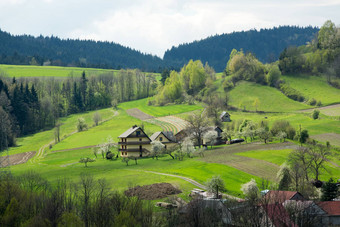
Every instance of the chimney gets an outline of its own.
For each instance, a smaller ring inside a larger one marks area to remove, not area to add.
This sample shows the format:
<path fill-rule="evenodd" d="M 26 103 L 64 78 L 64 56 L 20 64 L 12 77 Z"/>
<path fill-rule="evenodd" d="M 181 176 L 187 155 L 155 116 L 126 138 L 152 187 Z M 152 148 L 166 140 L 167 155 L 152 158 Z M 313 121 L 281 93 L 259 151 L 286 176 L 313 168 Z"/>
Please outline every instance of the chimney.
<path fill-rule="evenodd" d="M 137 125 L 133 125 L 132 127 L 133 129 L 137 127 Z"/>

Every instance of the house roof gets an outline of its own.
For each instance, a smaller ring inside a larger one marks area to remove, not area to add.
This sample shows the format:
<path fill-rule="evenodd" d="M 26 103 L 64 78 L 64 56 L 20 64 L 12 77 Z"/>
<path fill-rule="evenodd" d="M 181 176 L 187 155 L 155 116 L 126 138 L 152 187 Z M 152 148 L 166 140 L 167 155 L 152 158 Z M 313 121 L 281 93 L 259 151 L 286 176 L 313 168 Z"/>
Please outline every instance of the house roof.
<path fill-rule="evenodd" d="M 322 201 L 324 202 L 319 202 L 317 205 L 322 209 L 329 215 L 336 216 L 340 215 L 340 201 Z"/>
<path fill-rule="evenodd" d="M 220 118 L 221 118 L 226 115 L 229 116 L 231 115 L 225 111 L 223 111 L 220 116 Z"/>
<path fill-rule="evenodd" d="M 135 125 L 133 126 L 119 136 L 117 137 L 120 138 L 126 138 L 128 137 L 133 133 L 139 129 L 146 135 L 144 136 L 151 140 L 143 130 L 143 129 Z"/>
<path fill-rule="evenodd" d="M 154 134 L 150 136 L 150 138 L 152 141 L 156 140 L 159 135 L 161 134 L 171 142 L 172 142 L 174 141 L 165 134 L 166 133 L 160 132 L 155 132 Z"/>
<path fill-rule="evenodd" d="M 303 197 L 299 192 L 295 191 L 279 191 L 271 190 L 266 193 L 265 198 L 268 202 L 269 204 L 274 203 L 282 203 L 293 198 L 294 196 L 298 194 L 302 197 Z"/>
<path fill-rule="evenodd" d="M 262 206 L 265 211 L 267 215 L 271 220 L 274 226 L 290 226 L 295 227 L 299 226 L 295 224 L 290 218 L 289 214 L 282 204 L 270 204 Z"/>

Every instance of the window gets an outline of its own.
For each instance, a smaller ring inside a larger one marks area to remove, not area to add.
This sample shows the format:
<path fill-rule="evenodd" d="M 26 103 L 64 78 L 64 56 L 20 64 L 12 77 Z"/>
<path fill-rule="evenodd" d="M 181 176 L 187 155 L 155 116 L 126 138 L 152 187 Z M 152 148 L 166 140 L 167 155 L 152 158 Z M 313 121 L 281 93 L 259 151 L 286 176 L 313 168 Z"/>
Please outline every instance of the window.
<path fill-rule="evenodd" d="M 140 131 L 136 131 L 136 136 L 140 136 Z"/>
<path fill-rule="evenodd" d="M 159 137 L 159 141 L 163 141 L 163 138 L 161 137 Z"/>
<path fill-rule="evenodd" d="M 139 141 L 142 141 L 142 138 L 139 138 Z"/>

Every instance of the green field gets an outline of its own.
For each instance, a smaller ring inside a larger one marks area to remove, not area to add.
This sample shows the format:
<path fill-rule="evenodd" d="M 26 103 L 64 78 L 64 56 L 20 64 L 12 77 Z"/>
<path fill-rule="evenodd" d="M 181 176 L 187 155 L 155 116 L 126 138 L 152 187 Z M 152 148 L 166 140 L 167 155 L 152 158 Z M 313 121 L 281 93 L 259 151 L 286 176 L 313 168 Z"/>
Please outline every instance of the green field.
<path fill-rule="evenodd" d="M 118 107 L 124 110 L 135 108 L 137 108 L 143 112 L 152 116 L 157 117 L 178 114 L 192 111 L 200 109 L 202 109 L 202 106 L 198 104 L 199 105 L 190 105 L 186 104 L 176 105 L 156 106 L 149 106 L 148 103 L 148 99 L 141 99 L 139 100 L 122 103 Z"/>
<path fill-rule="evenodd" d="M 314 98 L 315 100 L 323 102 L 322 105 L 328 105 L 336 103 L 340 103 L 340 90 L 333 87 L 328 84 L 325 77 L 318 76 L 296 75 L 285 75 L 281 77 L 293 88 L 297 90 L 304 95 L 306 99 L 310 99 Z"/>
<path fill-rule="evenodd" d="M 120 70 L 106 69 L 87 68 L 71 67 L 47 66 L 42 66 L 20 65 L 0 65 L 0 74 L 2 73 L 6 76 L 19 78 L 20 77 L 68 77 L 72 76 L 75 77 L 80 77 L 84 70 L 87 76 L 94 76 L 102 74 L 115 74 Z M 159 73 L 149 73 L 155 75 L 159 79 Z"/>
<path fill-rule="evenodd" d="M 274 112 L 290 112 L 298 110 L 310 108 L 310 106 L 303 103 L 297 102 L 287 97 L 278 90 L 272 87 L 260 85 L 255 83 L 247 82 L 243 81 L 238 83 L 236 87 L 229 92 L 230 104 L 231 105 L 241 109 L 245 109 L 249 111 L 255 111 L 254 101 L 257 99 L 259 100 L 257 111 Z"/>

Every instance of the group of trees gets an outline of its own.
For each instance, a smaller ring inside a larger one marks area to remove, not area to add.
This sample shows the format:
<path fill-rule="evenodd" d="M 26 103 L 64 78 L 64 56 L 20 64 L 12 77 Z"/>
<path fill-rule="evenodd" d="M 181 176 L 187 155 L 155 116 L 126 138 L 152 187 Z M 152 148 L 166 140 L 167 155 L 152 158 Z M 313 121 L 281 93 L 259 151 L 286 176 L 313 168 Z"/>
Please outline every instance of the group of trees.
<path fill-rule="evenodd" d="M 208 62 L 215 70 L 220 72 L 224 70 L 225 64 L 229 59 L 226 53 L 230 53 L 233 48 L 238 49 L 243 49 L 246 53 L 251 52 L 262 62 L 272 62 L 276 61 L 283 49 L 288 46 L 300 46 L 312 40 L 319 29 L 315 27 L 307 27 L 303 28 L 294 26 L 282 26 L 269 29 L 267 29 L 244 31 L 212 36 L 202 40 L 180 45 L 177 47 L 173 47 L 165 52 L 164 57 L 165 64 L 178 68 L 182 66 L 191 59 L 198 59 L 204 62 Z"/>
<path fill-rule="evenodd" d="M 142 52 L 111 42 L 105 42 L 89 40 L 83 40 L 61 39 L 55 36 L 47 37 L 40 36 L 36 37 L 25 35 L 15 36 L 0 30 L 0 41 L 1 45 L 0 58 L 0 64 L 35 65 L 75 66 L 79 67 L 120 69 L 125 68 L 138 68 L 144 71 L 160 71 L 164 64 L 161 58 L 148 54 L 140 53 Z"/>
<path fill-rule="evenodd" d="M 240 121 L 235 121 L 227 125 L 222 133 L 222 137 L 226 140 L 230 140 L 233 138 L 239 138 L 243 137 L 246 143 L 249 139 L 252 142 L 256 138 L 258 138 L 266 143 L 273 137 L 277 138 L 281 141 L 285 141 L 285 139 L 294 139 L 298 140 L 297 134 L 295 128 L 292 127 L 288 121 L 283 120 L 279 120 L 274 122 L 270 129 L 268 125 L 268 122 L 264 121 L 258 123 L 250 120 L 245 119 Z"/>
<path fill-rule="evenodd" d="M 281 54 L 279 60 L 279 65 L 281 70 L 283 74 L 296 73 L 311 73 L 317 75 L 321 73 L 327 75 L 328 82 L 332 84 L 334 82 L 331 81 L 332 77 L 340 78 L 340 69 L 339 65 L 340 59 L 340 28 L 335 26 L 335 25 L 332 21 L 328 20 L 324 24 L 320 29 L 316 37 L 310 42 L 307 45 L 298 47 L 294 46 L 286 48 Z"/>
<path fill-rule="evenodd" d="M 108 182 L 104 179 L 95 180 L 91 175 L 82 174 L 77 182 L 72 182 L 66 179 L 60 179 L 53 185 L 43 178 L 36 172 L 30 171 L 20 176 L 16 177 L 9 175 L 1 175 L 0 184 L 0 225 L 3 226 L 105 226 L 151 226 L 153 218 L 153 209 L 150 203 L 144 201 L 136 197 L 130 198 L 118 192 L 112 191 Z"/>
<path fill-rule="evenodd" d="M 159 87 L 159 93 L 156 97 L 156 104 L 161 105 L 168 103 L 179 103 L 184 101 L 190 103 L 193 98 L 196 97 L 199 92 L 202 92 L 202 89 L 208 85 L 207 82 L 210 81 L 214 81 L 215 77 L 215 71 L 208 65 L 203 66 L 202 62 L 198 60 L 196 61 L 190 60 L 187 64 L 183 66 L 179 73 L 173 70 L 170 73 L 166 71 L 162 74 L 162 81 L 164 81 L 164 85 Z"/>
<path fill-rule="evenodd" d="M 67 115 L 112 106 L 116 106 L 120 102 L 144 98 L 154 95 L 156 91 L 157 83 L 154 76 L 148 75 L 137 70 L 122 70 L 113 74 L 105 74 L 97 76 L 87 76 L 84 71 L 80 78 L 75 77 L 59 78 L 48 77 L 36 79 L 37 78 L 27 78 L 11 79 L 7 77 L 0 77 L 0 121 L 2 121 L 0 135 L 0 150 L 15 144 L 15 137 L 25 135 L 39 131 L 39 130 L 53 127 L 58 123 L 58 119 Z M 95 122 L 99 121 L 97 115 Z"/>

